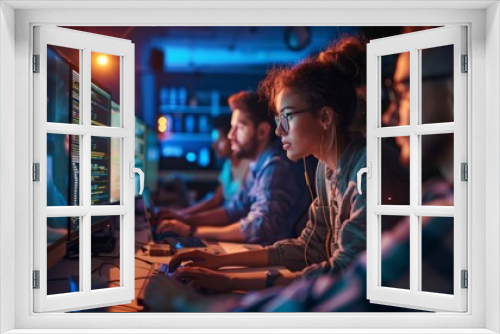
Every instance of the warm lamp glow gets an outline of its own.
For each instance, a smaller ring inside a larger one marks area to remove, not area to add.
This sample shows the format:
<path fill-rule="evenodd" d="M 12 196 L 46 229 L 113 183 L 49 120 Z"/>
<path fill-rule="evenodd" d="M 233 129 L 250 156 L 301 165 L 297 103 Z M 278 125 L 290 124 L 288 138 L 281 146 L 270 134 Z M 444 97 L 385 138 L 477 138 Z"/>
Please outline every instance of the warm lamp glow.
<path fill-rule="evenodd" d="M 108 57 L 105 55 L 99 55 L 97 59 L 97 63 L 100 65 L 107 65 L 108 63 Z"/>
<path fill-rule="evenodd" d="M 158 118 L 158 131 L 161 133 L 165 133 L 168 127 L 168 121 L 166 117 L 164 116 L 162 116 Z"/>

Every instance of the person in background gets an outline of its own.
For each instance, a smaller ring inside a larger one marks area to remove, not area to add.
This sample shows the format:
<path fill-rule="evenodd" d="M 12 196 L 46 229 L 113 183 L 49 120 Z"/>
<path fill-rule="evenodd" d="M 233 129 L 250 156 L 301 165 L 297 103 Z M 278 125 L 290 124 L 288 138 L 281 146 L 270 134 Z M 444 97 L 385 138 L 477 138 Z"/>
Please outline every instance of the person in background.
<path fill-rule="evenodd" d="M 221 301 L 216 310 L 246 311 L 301 312 L 305 311 L 326 312 L 407 311 L 407 309 L 396 308 L 370 303 L 366 296 L 366 255 L 364 252 L 344 275 L 323 275 L 312 281 L 303 280 L 295 282 L 284 289 L 270 290 L 251 294 L 236 302 L 232 300 Z M 454 270 L 454 217 L 420 217 L 421 225 L 422 291 L 452 295 L 454 291 L 454 278 L 459 274 L 459 270 Z M 454 122 L 453 95 L 453 46 L 445 46 L 422 50 L 422 123 L 427 124 L 431 123 Z M 422 160 L 425 167 L 422 171 L 422 206 L 454 206 L 453 148 L 453 135 L 422 136 Z M 383 231 L 381 246 L 382 286 L 409 290 L 410 256 L 410 225 L 409 218 L 402 218 L 391 230 Z M 387 126 L 399 126 L 408 125 L 410 115 L 409 92 L 410 58 L 409 53 L 403 53 L 398 56 L 393 82 L 389 105 L 382 116 L 383 123 Z M 405 137 L 398 137 L 396 142 L 400 150 L 400 163 L 405 166 L 410 166 L 410 141 Z M 210 310 L 212 306 L 206 304 L 206 309 Z M 416 31 L 406 29 L 405 32 Z"/>
<path fill-rule="evenodd" d="M 274 285 L 285 285 L 299 277 L 313 277 L 326 273 L 334 274 L 343 271 L 366 246 L 366 197 L 357 191 L 357 171 L 366 166 L 366 141 L 361 133 L 349 131 L 356 114 L 357 94 L 355 87 L 356 76 L 366 70 L 358 68 L 356 63 L 343 57 L 342 51 L 338 51 L 338 57 L 332 57 L 327 61 L 308 59 L 296 66 L 271 70 L 260 86 L 260 92 L 271 102 L 270 106 L 276 116 L 276 134 L 280 137 L 288 158 L 293 161 L 312 155 L 320 161 L 316 175 L 316 184 L 318 196 L 310 208 L 308 223 L 298 238 L 279 241 L 263 249 L 219 256 L 199 251 L 186 252 L 173 257 L 170 263 L 171 269 L 175 269 L 182 262 L 188 260 L 193 261 L 190 267 L 179 268 L 173 277 L 194 281 L 198 286 L 220 292 L 261 289 Z M 270 273 L 263 273 L 259 276 L 242 274 L 228 274 L 213 270 L 227 266 L 266 267 L 279 265 L 284 266 L 291 270 L 286 275 L 276 273 L 271 285 L 269 278 Z M 349 39 L 349 43 L 361 43 L 356 39 Z"/>
<path fill-rule="evenodd" d="M 366 253 L 362 252 L 342 274 L 321 275 L 310 280 L 302 278 L 285 287 L 278 287 L 248 294 L 240 298 L 200 298 L 199 294 L 177 282 L 164 276 L 155 276 L 147 296 L 152 298 L 146 301 L 154 311 L 175 311 L 292 312 L 336 312 L 403 311 L 407 309 L 396 308 L 374 304 L 367 301 L 366 288 L 367 284 Z M 446 294 L 453 294 L 453 217 L 421 217 L 422 241 L 422 291 Z M 423 84 L 422 91 L 423 100 L 422 119 L 431 122 L 453 122 L 453 104 L 443 101 L 453 101 L 453 61 L 449 61 L 453 51 L 446 48 L 437 48 L 423 51 Z M 382 269 L 381 285 L 386 287 L 409 288 L 409 263 L 410 223 L 406 218 L 399 221 L 393 228 L 382 233 L 381 263 Z M 438 171 L 432 176 L 423 177 L 422 194 L 422 205 L 452 206 L 454 202 L 453 195 L 454 180 L 451 173 L 449 159 L 453 160 L 450 154 L 453 150 L 453 141 L 445 141 L 436 149 L 440 155 L 428 161 L 428 170 Z M 409 118 L 410 109 L 408 101 L 409 95 L 409 55 L 402 54 L 398 57 L 393 82 L 407 84 L 395 85 L 398 91 L 391 95 L 391 101 L 382 118 L 386 125 L 404 125 Z M 400 162 L 409 165 L 409 141 L 398 139 L 397 144 L 400 148 Z M 423 95 L 431 90 L 438 90 L 446 94 L 437 98 L 433 95 Z M 166 300 L 162 295 L 172 297 L 176 300 Z M 425 142 L 422 150 L 428 149 Z M 442 61 L 435 61 L 441 57 Z"/>
<path fill-rule="evenodd" d="M 182 220 L 176 219 L 164 219 L 157 225 L 157 233 L 173 233 L 182 237 L 193 236 L 213 240 L 266 244 L 295 236 L 296 226 L 305 224 L 304 216 L 311 199 L 304 180 L 304 171 L 301 164 L 297 164 L 287 159 L 279 141 L 275 138 L 273 122 L 269 115 L 267 103 L 261 100 L 256 93 L 242 91 L 230 97 L 229 102 L 232 109 L 231 128 L 228 134 L 232 149 L 238 159 L 250 159 L 249 173 L 239 194 L 222 207 L 199 213 Z"/>
<path fill-rule="evenodd" d="M 248 172 L 249 164 L 249 160 L 238 158 L 232 150 L 230 141 L 227 137 L 231 127 L 231 120 L 230 116 L 220 115 L 213 119 L 214 139 L 212 148 L 219 159 L 224 159 L 221 171 L 218 178 L 219 183 L 214 193 L 207 198 L 195 204 L 183 209 L 171 210 L 162 210 L 159 215 L 163 218 L 171 218 L 183 220 L 187 220 L 193 215 L 220 207 L 225 204 L 229 203 L 239 192 L 243 185 L 244 180 Z"/>

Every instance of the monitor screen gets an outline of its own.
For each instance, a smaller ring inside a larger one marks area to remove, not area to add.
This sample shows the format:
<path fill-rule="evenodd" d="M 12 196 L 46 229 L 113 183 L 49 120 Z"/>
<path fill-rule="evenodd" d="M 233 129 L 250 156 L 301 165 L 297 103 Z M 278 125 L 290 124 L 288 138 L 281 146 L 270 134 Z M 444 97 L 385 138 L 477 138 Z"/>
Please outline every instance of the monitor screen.
<path fill-rule="evenodd" d="M 107 205 L 111 203 L 110 171 L 111 169 L 111 139 L 106 137 L 101 137 L 93 136 L 91 139 L 91 205 Z M 111 124 L 111 95 L 93 82 L 91 85 L 91 125 L 100 126 Z M 72 205 L 80 205 L 79 169 L 80 153 L 78 136 L 70 136 L 70 154 L 71 172 L 70 177 L 71 183 L 69 199 Z M 78 124 L 80 116 L 79 111 L 79 73 L 73 69 L 72 76 L 71 92 L 72 100 L 72 123 Z M 79 217 L 69 218 L 69 238 L 73 239 L 77 237 L 79 232 Z M 93 231 L 107 224 L 109 217 L 94 216 L 91 218 Z"/>

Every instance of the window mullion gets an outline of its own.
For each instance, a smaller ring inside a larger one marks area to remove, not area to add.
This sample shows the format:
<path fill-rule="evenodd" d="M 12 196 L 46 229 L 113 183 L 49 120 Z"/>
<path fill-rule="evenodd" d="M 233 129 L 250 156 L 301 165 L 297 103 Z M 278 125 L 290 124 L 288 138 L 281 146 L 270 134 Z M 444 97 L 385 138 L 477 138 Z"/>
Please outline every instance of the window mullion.
<path fill-rule="evenodd" d="M 373 209 L 373 213 L 379 215 L 407 216 L 411 214 L 415 214 L 419 216 L 446 217 L 455 217 L 455 208 L 452 206 L 426 206 L 418 205 L 420 206 L 398 205 L 376 205 Z"/>
<path fill-rule="evenodd" d="M 128 131 L 122 128 L 117 128 L 102 126 L 91 126 L 90 129 L 91 134 L 94 136 L 110 138 L 122 138 L 127 136 L 128 135 Z"/>
<path fill-rule="evenodd" d="M 420 184 L 419 183 L 420 158 L 421 158 L 420 152 L 419 137 L 414 132 L 419 122 L 420 92 L 419 80 L 420 74 L 420 68 L 419 51 L 416 49 L 410 49 L 410 126 L 411 130 L 410 135 L 410 208 L 416 207 L 419 203 Z M 420 243 L 418 241 L 418 227 L 419 217 L 412 211 L 410 215 L 410 292 L 415 294 L 418 290 L 420 273 L 419 262 Z"/>
<path fill-rule="evenodd" d="M 85 207 L 90 208 L 91 204 L 91 134 L 90 130 L 91 122 L 91 51 L 88 47 L 83 50 L 83 58 L 80 70 L 80 100 L 82 109 L 80 109 L 80 116 L 83 126 L 87 128 L 86 132 L 82 137 L 80 168 L 81 172 L 81 204 Z M 91 216 L 89 211 L 82 219 L 82 223 L 80 227 L 82 235 L 80 242 L 81 271 L 80 278 L 83 287 L 82 291 L 89 294 L 91 290 Z"/>

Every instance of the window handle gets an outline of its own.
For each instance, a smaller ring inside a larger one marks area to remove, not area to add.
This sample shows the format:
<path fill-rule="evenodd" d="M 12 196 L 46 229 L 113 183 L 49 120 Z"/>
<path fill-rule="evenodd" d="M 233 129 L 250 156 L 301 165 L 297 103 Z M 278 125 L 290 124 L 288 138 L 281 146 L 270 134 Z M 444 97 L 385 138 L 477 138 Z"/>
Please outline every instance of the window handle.
<path fill-rule="evenodd" d="M 371 162 L 367 162 L 368 167 L 362 168 L 360 169 L 357 174 L 357 186 L 359 194 L 362 194 L 361 186 L 361 182 L 362 174 L 367 173 L 367 177 L 370 178 L 371 178 Z"/>
<path fill-rule="evenodd" d="M 144 187 L 144 173 L 140 168 L 136 168 L 133 161 L 132 160 L 129 164 L 129 169 L 130 173 L 129 175 L 132 180 L 134 177 L 134 173 L 135 173 L 139 174 L 140 180 L 140 189 L 139 194 L 143 195 L 142 194 Z"/>

